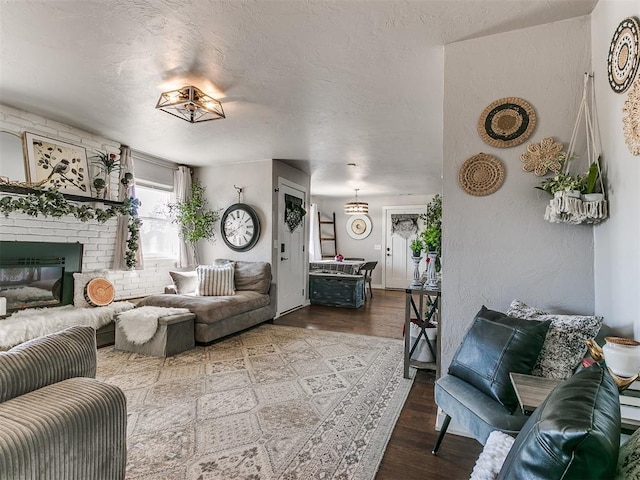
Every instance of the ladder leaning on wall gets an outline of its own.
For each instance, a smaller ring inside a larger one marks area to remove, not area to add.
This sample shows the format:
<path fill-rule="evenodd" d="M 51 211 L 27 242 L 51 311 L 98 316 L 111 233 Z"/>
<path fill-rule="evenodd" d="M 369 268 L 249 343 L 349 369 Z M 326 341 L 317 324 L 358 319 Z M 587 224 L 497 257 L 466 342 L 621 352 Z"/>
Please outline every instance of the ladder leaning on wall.
<path fill-rule="evenodd" d="M 320 244 L 321 258 L 334 258 L 337 254 L 335 211 L 333 212 L 331 221 L 321 219 L 321 213 L 318 211 L 318 232 Z M 325 249 L 327 242 L 329 245 L 329 250 Z M 334 236 L 327 236 L 331 234 Z M 325 227 L 323 232 L 323 226 Z"/>

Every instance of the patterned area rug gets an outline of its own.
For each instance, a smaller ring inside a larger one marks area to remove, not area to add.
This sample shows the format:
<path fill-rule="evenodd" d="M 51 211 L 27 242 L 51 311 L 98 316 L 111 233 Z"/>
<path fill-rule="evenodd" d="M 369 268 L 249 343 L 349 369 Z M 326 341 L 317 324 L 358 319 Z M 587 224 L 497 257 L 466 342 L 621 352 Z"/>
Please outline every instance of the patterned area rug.
<path fill-rule="evenodd" d="M 124 389 L 128 403 L 128 452 L 127 479 L 181 480 L 242 479 L 250 480 L 293 479 L 373 479 L 396 421 L 413 382 L 403 378 L 403 346 L 401 340 L 313 330 L 265 324 L 209 347 L 199 347 L 174 357 L 164 359 L 117 351 L 110 347 L 98 350 L 98 378 Z"/>

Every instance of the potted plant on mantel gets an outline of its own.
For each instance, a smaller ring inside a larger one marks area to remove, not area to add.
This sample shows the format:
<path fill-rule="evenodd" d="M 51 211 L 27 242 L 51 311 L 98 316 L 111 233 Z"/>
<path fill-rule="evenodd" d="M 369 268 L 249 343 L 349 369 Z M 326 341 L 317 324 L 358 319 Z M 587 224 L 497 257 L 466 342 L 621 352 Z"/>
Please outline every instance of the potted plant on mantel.
<path fill-rule="evenodd" d="M 101 188 L 104 199 L 110 199 L 111 174 L 115 172 L 119 172 L 121 168 L 120 159 L 120 155 L 114 153 L 102 152 L 98 152 L 95 156 L 91 157 L 98 159 L 92 163 L 103 173 L 104 186 Z M 100 177 L 98 175 L 94 180 L 94 187 L 98 190 L 96 182 Z M 101 195 L 97 192 L 95 193 L 99 196 Z"/>

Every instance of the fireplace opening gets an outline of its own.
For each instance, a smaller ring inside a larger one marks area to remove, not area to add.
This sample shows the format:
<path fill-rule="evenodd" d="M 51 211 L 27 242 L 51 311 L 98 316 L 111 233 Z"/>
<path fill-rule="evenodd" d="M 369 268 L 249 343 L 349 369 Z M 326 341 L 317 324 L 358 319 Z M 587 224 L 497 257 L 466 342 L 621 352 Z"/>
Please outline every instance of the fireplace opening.
<path fill-rule="evenodd" d="M 10 312 L 27 308 L 56 306 L 62 304 L 62 297 L 65 268 L 65 257 L 40 257 L 38 258 L 12 258 L 3 259 L 0 263 L 0 296 L 5 297 L 7 302 L 7 312 Z"/>

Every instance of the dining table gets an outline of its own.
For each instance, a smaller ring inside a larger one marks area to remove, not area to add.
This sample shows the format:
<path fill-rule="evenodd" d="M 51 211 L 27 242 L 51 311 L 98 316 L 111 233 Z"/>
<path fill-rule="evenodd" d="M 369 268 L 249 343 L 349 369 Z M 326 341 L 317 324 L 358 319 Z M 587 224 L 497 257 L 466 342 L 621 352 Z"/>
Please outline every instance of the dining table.
<path fill-rule="evenodd" d="M 333 272 L 334 271 L 355 274 L 359 271 L 360 267 L 367 262 L 363 260 L 346 260 L 338 261 L 334 259 L 328 259 L 324 260 L 318 260 L 310 262 L 310 266 L 309 268 L 310 272 L 320 270 L 329 271 Z"/>

